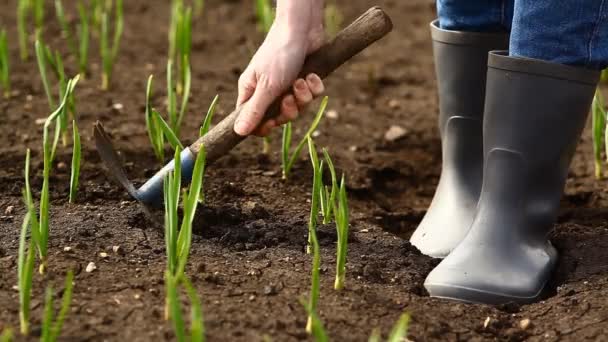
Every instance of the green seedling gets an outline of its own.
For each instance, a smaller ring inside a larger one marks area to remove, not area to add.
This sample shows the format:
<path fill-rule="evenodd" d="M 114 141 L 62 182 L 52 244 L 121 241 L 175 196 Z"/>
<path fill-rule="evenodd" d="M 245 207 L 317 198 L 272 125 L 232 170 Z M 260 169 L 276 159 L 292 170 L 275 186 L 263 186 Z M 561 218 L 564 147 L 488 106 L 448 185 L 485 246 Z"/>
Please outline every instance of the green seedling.
<path fill-rule="evenodd" d="M 62 33 L 62 37 L 67 41 L 69 49 L 74 56 L 77 56 L 80 75 L 86 75 L 88 67 L 88 61 L 89 39 L 90 16 L 81 0 L 78 4 L 79 20 L 80 18 L 79 26 L 77 30 L 78 46 L 76 44 L 67 20 L 66 20 L 63 6 L 61 0 L 55 0 L 55 5 L 56 15 L 61 27 Z"/>
<path fill-rule="evenodd" d="M 18 35 L 20 51 L 20 56 L 23 61 L 27 60 L 29 56 L 28 47 L 28 42 L 27 21 L 28 15 L 31 11 L 31 0 L 18 0 L 17 15 L 17 19 Z"/>
<path fill-rule="evenodd" d="M 34 13 L 35 29 L 35 35 L 36 39 L 41 39 L 43 30 L 44 28 L 44 17 L 45 13 L 44 9 L 44 4 L 45 0 L 31 0 L 32 2 L 33 9 Z"/>
<path fill-rule="evenodd" d="M 344 18 L 341 12 L 338 7 L 335 3 L 331 2 L 331 3 L 327 4 L 325 8 L 324 13 L 325 31 L 328 37 L 332 38 L 335 37 L 342 27 Z"/>
<path fill-rule="evenodd" d="M 181 173 L 180 154 L 182 150 L 178 147 L 175 153 L 175 166 L 174 171 L 169 173 L 164 183 L 165 211 L 165 232 L 167 255 L 168 261 L 167 268 L 171 275 L 175 276 L 179 276 L 183 274 L 188 259 L 191 242 L 192 232 L 192 224 L 198 203 L 205 166 L 205 160 L 206 154 L 203 148 L 199 152 L 196 159 L 189 191 L 183 194 L 183 218 L 179 230 L 178 210 L 180 198 L 181 184 Z"/>
<path fill-rule="evenodd" d="M 48 103 L 51 110 L 55 109 L 55 101 L 52 94 L 47 74 L 47 67 L 50 66 L 58 81 L 59 95 L 59 101 L 64 95 L 67 88 L 67 80 L 61 56 L 57 50 L 54 55 L 49 48 L 45 44 L 38 40 L 36 40 L 35 47 L 36 55 L 42 83 L 46 94 Z M 73 118 L 75 117 L 75 102 L 71 93 L 67 100 L 67 104 L 65 108 L 61 113 L 60 118 L 57 122 L 59 132 L 56 133 L 63 135 L 63 145 L 66 147 L 67 143 L 68 113 L 71 113 Z"/>
<path fill-rule="evenodd" d="M 108 1 L 105 3 L 110 5 L 103 6 L 101 15 L 100 44 L 100 48 L 103 68 L 101 89 L 108 90 L 110 86 L 112 73 L 114 65 L 119 49 L 124 26 L 123 11 L 123 0 L 117 0 L 113 3 L 114 11 L 113 22 L 114 22 L 112 42 L 110 47 L 110 12 L 112 8 L 112 1 Z"/>
<path fill-rule="evenodd" d="M 199 130 L 199 136 L 201 137 L 207 134 L 211 126 L 212 120 L 214 115 L 215 115 L 217 104 L 219 100 L 219 95 L 216 95 L 212 101 L 212 102 L 209 107 L 204 119 Z"/>
<path fill-rule="evenodd" d="M 313 255 L 310 296 L 308 306 L 309 312 L 316 312 L 317 304 L 319 299 L 320 289 L 320 248 L 316 233 L 319 209 L 319 195 L 322 182 L 321 166 L 317 154 L 315 144 L 310 136 L 307 139 L 310 157 L 313 168 L 313 187 L 311 203 L 311 207 L 308 225 L 309 236 L 307 250 L 309 254 L 312 248 Z M 313 332 L 313 317 L 309 314 L 306 330 L 309 334 Z"/>
<path fill-rule="evenodd" d="M 608 148 L 605 144 L 606 139 L 605 138 L 608 133 L 606 116 L 607 115 L 599 89 L 598 88 L 592 103 L 592 132 L 595 167 L 595 175 L 596 179 L 600 179 L 602 176 L 602 171 L 601 167 L 602 163 L 602 149 Z"/>
<path fill-rule="evenodd" d="M 41 341 L 46 342 L 56 342 L 59 336 L 66 316 L 69 310 L 72 296 L 73 282 L 73 272 L 69 270 L 65 282 L 65 286 L 62 297 L 60 310 L 54 323 L 53 320 L 53 291 L 50 287 L 46 289 L 45 296 L 44 316 L 43 320 Z"/>
<path fill-rule="evenodd" d="M 329 224 L 332 219 L 334 203 L 338 190 L 338 184 L 335 170 L 333 162 L 330 157 L 328 152 L 326 148 L 323 148 L 324 161 L 327 164 L 330 171 L 332 184 L 331 185 L 331 190 L 329 190 L 327 186 L 322 186 L 320 190 L 320 199 L 321 211 L 323 218 L 323 224 Z"/>
<path fill-rule="evenodd" d="M 171 20 L 169 34 L 169 59 L 174 61 L 176 69 L 178 70 L 179 80 L 176 87 L 177 94 L 189 92 L 190 82 L 190 62 L 192 34 L 192 9 L 183 5 L 183 0 L 173 0 L 172 7 Z"/>
<path fill-rule="evenodd" d="M 190 95 L 191 81 L 191 71 L 188 65 L 186 67 L 186 72 L 184 75 L 185 79 L 179 111 L 177 108 L 177 87 L 174 83 L 173 74 L 173 65 L 170 59 L 167 64 L 167 82 L 168 110 L 168 115 L 171 129 L 179 136 L 181 126 L 187 107 Z"/>
<path fill-rule="evenodd" d="M 336 276 L 334 287 L 337 290 L 341 290 L 344 286 L 346 271 L 346 264 L 348 245 L 349 221 L 349 212 L 345 181 L 345 178 L 343 174 L 340 184 L 337 203 L 332 202 L 334 209 L 337 234 L 337 241 Z"/>
<path fill-rule="evenodd" d="M 5 98 L 10 98 L 10 75 L 9 54 L 6 31 L 2 30 L 0 33 L 0 84 L 3 89 Z"/>
<path fill-rule="evenodd" d="M 178 209 L 180 200 L 181 182 L 181 171 L 180 154 L 182 150 L 179 146 L 175 149 L 174 170 L 167 175 L 163 183 L 164 189 L 165 223 L 165 238 L 167 258 L 167 283 L 173 278 L 178 278 L 183 275 L 189 254 L 191 244 L 192 232 L 192 224 L 200 195 L 205 165 L 205 160 L 206 154 L 203 148 L 199 151 L 195 163 L 192 180 L 189 192 L 184 192 L 183 197 L 183 216 L 181 226 L 178 231 L 179 222 Z M 170 312 L 170 301 L 171 295 L 168 291 L 165 313 L 167 319 Z M 167 291 L 172 290 L 169 285 Z"/>
<path fill-rule="evenodd" d="M 256 0 L 256 5 L 255 10 L 256 16 L 258 23 L 258 27 L 263 33 L 268 33 L 273 23 L 275 15 L 274 11 L 271 4 L 271 0 Z"/>
<path fill-rule="evenodd" d="M 317 314 L 304 299 L 300 299 L 300 303 L 305 309 L 309 317 L 310 324 L 311 328 L 310 334 L 312 335 L 315 342 L 328 342 L 329 338 L 322 323 L 322 322 Z"/>
<path fill-rule="evenodd" d="M 152 110 L 153 117 L 159 124 L 159 126 L 166 139 L 174 150 L 179 147 L 183 151 L 184 147 L 175 133 L 172 129 L 157 111 Z"/>
<path fill-rule="evenodd" d="M 46 268 L 49 231 L 49 181 L 51 169 L 54 158 L 57 145 L 59 138 L 59 127 L 56 125 L 53 141 L 51 142 L 49 138 L 49 131 L 51 126 L 55 123 L 59 121 L 62 114 L 66 109 L 67 99 L 71 96 L 78 81 L 78 75 L 75 78 L 68 81 L 67 87 L 65 93 L 59 106 L 45 121 L 43 129 L 43 184 L 41 192 L 40 205 L 40 217 L 38 233 L 36 240 L 39 254 L 41 262 L 39 271 L 42 275 Z M 35 214 L 31 219 L 33 221 L 37 220 Z M 31 194 L 28 196 L 31 201 Z"/>
<path fill-rule="evenodd" d="M 172 276 L 168 272 L 166 275 L 168 300 L 170 312 L 170 316 L 172 321 L 175 334 L 177 341 L 182 342 L 188 341 L 195 342 L 205 342 L 205 334 L 201 304 L 200 300 L 194 288 L 190 282 L 185 276 L 179 277 Z M 182 313 L 182 310 L 179 298 L 179 288 L 180 282 L 184 287 L 191 303 L 190 328 L 190 333 L 188 337 Z"/>
<path fill-rule="evenodd" d="M 151 74 L 148 79 L 146 90 L 146 100 L 145 111 L 146 125 L 148 133 L 149 138 L 154 152 L 158 160 L 162 163 L 164 162 L 164 137 L 162 129 L 159 121 L 151 104 L 151 100 L 153 84 L 153 77 Z"/>
<path fill-rule="evenodd" d="M 11 329 L 9 328 L 8 328 L 4 330 L 0 336 L 0 342 L 11 342 L 13 338 L 13 333 Z"/>
<path fill-rule="evenodd" d="M 80 136 L 76 122 L 77 121 L 73 121 L 72 125 L 73 129 L 73 150 L 71 168 L 70 187 L 69 202 L 74 204 L 78 188 L 80 171 L 81 161 L 81 145 Z"/>
<path fill-rule="evenodd" d="M 292 140 L 292 127 L 291 123 L 287 123 L 284 127 L 282 141 L 282 163 L 283 179 L 288 179 L 291 170 L 307 140 L 317 128 L 324 114 L 328 101 L 327 95 L 322 101 L 319 109 L 310 127 L 302 139 L 295 148 L 294 152 L 290 156 L 290 151 Z"/>
<path fill-rule="evenodd" d="M 403 313 L 393 327 L 386 342 L 398 342 L 407 341 L 407 334 L 409 326 L 410 318 L 409 314 Z M 381 334 L 379 329 L 374 329 L 368 341 L 371 342 L 381 342 Z"/>

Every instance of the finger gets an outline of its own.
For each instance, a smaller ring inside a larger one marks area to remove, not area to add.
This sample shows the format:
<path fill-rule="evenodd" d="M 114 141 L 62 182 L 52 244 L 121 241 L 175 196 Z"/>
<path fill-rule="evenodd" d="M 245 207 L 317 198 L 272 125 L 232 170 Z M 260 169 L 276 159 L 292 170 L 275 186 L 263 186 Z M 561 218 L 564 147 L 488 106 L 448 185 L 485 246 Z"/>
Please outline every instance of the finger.
<path fill-rule="evenodd" d="M 315 98 L 322 95 L 324 93 L 325 89 L 323 82 L 319 77 L 319 76 L 313 73 L 310 74 L 306 76 L 306 83 L 307 83 L 310 90 Z"/>
<path fill-rule="evenodd" d="M 313 96 L 308 86 L 307 82 L 303 79 L 297 79 L 293 86 L 293 92 L 295 96 L 296 102 L 299 108 L 302 108 L 309 104 L 313 100 Z"/>
<path fill-rule="evenodd" d="M 277 126 L 275 121 L 276 120 L 272 119 L 266 122 L 260 127 L 256 129 L 253 133 L 255 135 L 259 137 L 264 137 L 268 136 L 273 128 Z"/>
<path fill-rule="evenodd" d="M 257 82 L 256 82 L 254 74 L 247 69 L 239 78 L 238 83 L 238 93 L 236 107 L 238 107 L 251 98 L 255 91 Z"/>
<path fill-rule="evenodd" d="M 263 118 L 266 111 L 274 99 L 273 92 L 266 86 L 260 83 L 251 97 L 243 106 L 243 108 L 235 123 L 234 130 L 236 133 L 242 136 L 246 136 L 252 133 L 260 123 Z"/>
<path fill-rule="evenodd" d="M 288 95 L 283 98 L 281 104 L 280 115 L 275 119 L 277 127 L 291 121 L 295 120 L 298 116 L 298 107 L 295 99 L 293 95 Z"/>

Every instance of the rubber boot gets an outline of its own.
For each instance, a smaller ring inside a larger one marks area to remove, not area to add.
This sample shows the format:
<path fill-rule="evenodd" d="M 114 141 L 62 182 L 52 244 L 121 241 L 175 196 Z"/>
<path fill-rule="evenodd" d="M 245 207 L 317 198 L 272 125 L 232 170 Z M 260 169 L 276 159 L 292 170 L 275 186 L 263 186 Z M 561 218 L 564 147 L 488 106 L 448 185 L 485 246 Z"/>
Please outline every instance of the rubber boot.
<path fill-rule="evenodd" d="M 430 273 L 425 282 L 425 286 L 431 296 L 488 304 L 525 303 L 534 301 L 538 298 L 556 263 L 558 253 L 546 238 L 556 219 L 570 163 L 586 121 L 599 76 L 596 71 L 531 59 L 511 57 L 505 52 L 492 52 L 489 57 L 484 122 L 484 174 L 482 190 L 474 221 L 468 234 L 455 250 Z"/>
<path fill-rule="evenodd" d="M 481 187 L 483 162 L 482 131 L 482 124 L 488 52 L 494 49 L 507 49 L 509 36 L 505 33 L 483 33 L 451 31 L 440 29 L 437 20 L 431 23 L 431 29 L 439 99 L 439 128 L 442 141 L 442 169 L 439 183 L 429 209 L 409 241 L 423 253 L 433 257 L 442 258 L 449 254 L 465 236 L 472 222 Z"/>

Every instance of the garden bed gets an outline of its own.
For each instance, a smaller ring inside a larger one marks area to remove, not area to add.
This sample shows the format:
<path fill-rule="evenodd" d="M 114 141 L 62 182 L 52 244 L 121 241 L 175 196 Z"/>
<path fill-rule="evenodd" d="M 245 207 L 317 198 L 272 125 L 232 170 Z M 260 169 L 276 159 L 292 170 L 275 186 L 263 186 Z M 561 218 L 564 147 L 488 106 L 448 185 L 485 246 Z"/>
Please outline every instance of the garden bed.
<path fill-rule="evenodd" d="M 608 340 L 608 234 L 605 183 L 594 179 L 590 137 L 585 133 L 571 169 L 558 223 L 550 236 L 561 253 L 558 268 L 541 302 L 532 305 L 495 307 L 466 304 L 429 298 L 421 284 L 438 261 L 422 255 L 407 242 L 430 202 L 440 171 L 440 145 L 437 127 L 437 103 L 428 23 L 434 18 L 434 3 L 428 0 L 386 1 L 337 1 L 348 23 L 374 3 L 382 6 L 394 20 L 396 30 L 328 79 L 329 110 L 336 112 L 321 122 L 316 144 L 329 149 L 337 167 L 346 171 L 352 218 L 345 291 L 333 291 L 336 233 L 333 224 L 318 228 L 322 253 L 321 296 L 318 311 L 333 341 L 366 340 L 374 326 L 387 333 L 402 312 L 410 312 L 412 319 L 409 336 L 411 340 Z M 70 148 L 59 148 L 58 163 L 51 177 L 51 225 L 48 274 L 34 277 L 33 336 L 39 331 L 44 286 L 50 283 L 59 289 L 69 268 L 75 271 L 74 299 L 62 333 L 64 340 L 125 341 L 148 341 L 172 339 L 172 328 L 163 320 L 165 252 L 162 226 L 143 214 L 137 203 L 106 177 L 92 141 L 92 124 L 101 119 L 124 158 L 130 178 L 142 183 L 159 168 L 146 133 L 144 111 L 146 79 L 152 73 L 156 79 L 154 103 L 162 109 L 170 5 L 141 0 L 125 0 L 125 30 L 110 92 L 99 91 L 100 77 L 97 47 L 92 45 L 93 71 L 76 89 L 78 119 L 83 145 L 82 178 L 76 204 L 68 204 Z M 305 252 L 312 171 L 304 153 L 287 182 L 280 178 L 280 131 L 273 135 L 272 154 L 263 156 L 261 139 L 251 138 L 207 170 L 205 185 L 206 203 L 196 216 L 193 245 L 187 271 L 202 300 L 209 341 L 261 341 L 266 335 L 277 341 L 306 340 L 306 313 L 297 300 L 309 291 L 311 259 Z M 14 96 L 0 102 L 0 329 L 19 326 L 16 259 L 20 227 L 25 211 L 21 202 L 25 148 L 32 148 L 33 188 L 41 189 L 42 151 L 42 126 L 34 122 L 50 114 L 35 61 L 19 62 L 16 41 L 15 0 L 0 3 L 0 24 L 9 30 Z M 236 96 L 236 80 L 263 37 L 257 33 L 252 1 L 208 1 L 204 15 L 194 20 L 192 67 L 193 94 L 181 137 L 195 137 L 208 105 L 216 94 L 221 95 L 215 122 L 232 110 Z M 49 18 L 44 35 L 50 45 L 66 53 L 57 23 Z M 384 134 L 394 124 L 406 130 L 401 138 L 389 142 Z M 293 126 L 299 138 L 313 115 L 312 111 Z M 77 72 L 73 56 L 64 61 L 70 74 Z M 84 267 L 94 261 L 98 269 L 88 274 Z"/>

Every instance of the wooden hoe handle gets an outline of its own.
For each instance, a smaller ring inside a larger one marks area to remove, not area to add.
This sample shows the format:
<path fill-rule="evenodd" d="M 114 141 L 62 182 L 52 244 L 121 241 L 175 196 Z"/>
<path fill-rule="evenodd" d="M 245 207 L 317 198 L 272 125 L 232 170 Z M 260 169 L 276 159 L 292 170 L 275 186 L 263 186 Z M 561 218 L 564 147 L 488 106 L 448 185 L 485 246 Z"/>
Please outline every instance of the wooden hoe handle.
<path fill-rule="evenodd" d="M 300 77 L 304 77 L 312 72 L 322 78 L 325 78 L 340 66 L 376 41 L 382 38 L 392 30 L 392 22 L 386 13 L 379 7 L 373 7 L 344 29 L 332 40 L 324 45 L 318 50 L 306 58 Z M 246 138 L 235 133 L 233 128 L 243 106 L 240 106 L 207 133 L 191 145 L 190 149 L 193 153 L 197 154 L 203 145 L 205 147 L 207 163 L 211 163 L 225 155 L 233 148 Z M 262 122 L 277 116 L 279 112 L 281 96 L 269 108 Z"/>

